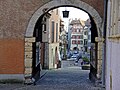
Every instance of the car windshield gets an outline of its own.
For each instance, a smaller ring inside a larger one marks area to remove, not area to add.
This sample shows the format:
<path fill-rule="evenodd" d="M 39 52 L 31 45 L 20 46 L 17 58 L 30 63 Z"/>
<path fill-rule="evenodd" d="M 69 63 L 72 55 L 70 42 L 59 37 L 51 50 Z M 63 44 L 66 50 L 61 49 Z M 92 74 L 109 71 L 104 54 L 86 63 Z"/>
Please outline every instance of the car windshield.
<path fill-rule="evenodd" d="M 78 56 L 73 55 L 75 56 L 72 56 L 72 58 L 76 58 Z"/>

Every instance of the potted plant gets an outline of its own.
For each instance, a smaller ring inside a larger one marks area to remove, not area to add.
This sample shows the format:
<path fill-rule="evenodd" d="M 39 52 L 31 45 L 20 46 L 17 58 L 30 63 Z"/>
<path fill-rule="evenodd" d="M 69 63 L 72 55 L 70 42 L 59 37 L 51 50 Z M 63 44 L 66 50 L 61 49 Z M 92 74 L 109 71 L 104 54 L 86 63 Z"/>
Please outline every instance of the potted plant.
<path fill-rule="evenodd" d="M 83 57 L 82 60 L 83 60 L 83 64 L 89 64 L 89 59 L 87 57 Z"/>
<path fill-rule="evenodd" d="M 89 70 L 90 68 L 90 63 L 89 65 L 90 62 L 88 58 L 87 57 L 83 57 L 82 59 L 82 63 L 81 63 L 83 71 L 84 70 Z"/>

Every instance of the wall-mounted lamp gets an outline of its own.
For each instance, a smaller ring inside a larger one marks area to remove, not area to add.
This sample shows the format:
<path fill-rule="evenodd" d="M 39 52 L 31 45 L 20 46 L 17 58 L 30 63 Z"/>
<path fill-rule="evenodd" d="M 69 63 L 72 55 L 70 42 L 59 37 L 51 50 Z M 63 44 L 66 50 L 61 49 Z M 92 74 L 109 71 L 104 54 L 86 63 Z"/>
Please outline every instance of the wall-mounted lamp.
<path fill-rule="evenodd" d="M 69 11 L 66 10 L 61 12 L 63 12 L 63 18 L 68 18 L 69 16 Z"/>

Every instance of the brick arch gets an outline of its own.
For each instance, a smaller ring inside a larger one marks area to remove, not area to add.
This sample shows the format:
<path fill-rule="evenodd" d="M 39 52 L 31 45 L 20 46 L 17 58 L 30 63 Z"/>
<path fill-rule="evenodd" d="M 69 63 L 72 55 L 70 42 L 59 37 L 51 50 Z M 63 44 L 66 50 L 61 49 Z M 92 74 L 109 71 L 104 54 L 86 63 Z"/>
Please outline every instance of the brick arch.
<path fill-rule="evenodd" d="M 45 4 L 36 11 L 31 18 L 28 25 L 25 35 L 25 37 L 33 37 L 33 35 L 34 27 L 39 17 L 44 14 L 43 10 L 46 9 L 48 10 L 46 12 L 53 8 L 59 7 L 62 6 L 66 6 L 66 5 L 74 7 L 81 9 L 82 9 L 88 13 L 90 15 L 91 15 L 96 24 L 98 33 L 98 37 L 102 37 L 102 32 L 103 32 L 101 27 L 102 25 L 102 19 L 99 14 L 93 7 L 86 3 L 82 1 L 76 0 L 71 0 L 73 1 L 69 0 L 71 1 L 67 0 L 62 1 L 64 0 L 53 0 Z"/>

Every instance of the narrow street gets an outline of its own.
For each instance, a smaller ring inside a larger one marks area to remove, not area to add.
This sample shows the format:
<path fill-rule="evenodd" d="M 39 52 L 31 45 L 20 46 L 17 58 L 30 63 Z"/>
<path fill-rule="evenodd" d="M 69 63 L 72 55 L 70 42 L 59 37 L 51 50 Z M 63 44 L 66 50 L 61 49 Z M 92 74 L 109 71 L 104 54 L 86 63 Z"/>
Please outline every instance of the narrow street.
<path fill-rule="evenodd" d="M 36 88 L 38 87 L 42 89 L 40 90 L 102 90 L 102 89 L 98 87 L 94 87 L 94 86 L 90 81 L 88 78 L 89 70 L 82 70 L 78 67 L 68 67 L 70 68 L 66 68 L 55 70 L 51 70 L 47 72 L 47 73 L 42 79 L 37 82 L 37 84 Z"/>
<path fill-rule="evenodd" d="M 89 70 L 81 70 L 81 68 L 77 66 L 71 66 L 73 67 L 59 68 L 61 69 L 48 70 L 46 74 L 37 82 L 35 86 L 27 86 L 22 88 L 14 89 L 17 90 L 106 90 L 99 87 L 95 87 L 93 83 L 92 84 L 88 77 L 89 75 Z"/>

